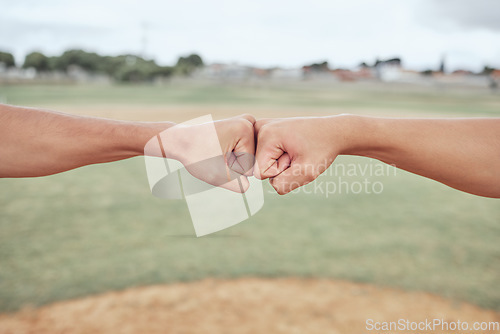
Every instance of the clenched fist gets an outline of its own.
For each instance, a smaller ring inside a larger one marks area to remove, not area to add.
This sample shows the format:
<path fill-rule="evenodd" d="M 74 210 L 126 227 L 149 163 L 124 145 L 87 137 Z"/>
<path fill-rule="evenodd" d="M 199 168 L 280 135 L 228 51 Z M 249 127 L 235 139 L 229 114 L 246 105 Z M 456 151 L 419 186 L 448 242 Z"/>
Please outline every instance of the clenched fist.
<path fill-rule="evenodd" d="M 257 141 L 255 176 L 260 179 L 270 178 L 270 183 L 279 194 L 285 194 L 314 180 L 329 167 L 338 155 L 343 153 L 342 149 L 345 145 L 345 139 L 338 121 L 340 116 L 318 117 L 258 120 L 255 124 L 255 129 Z"/>
<path fill-rule="evenodd" d="M 254 131 L 255 118 L 249 114 L 236 117 L 202 124 L 190 125 L 176 125 L 166 130 L 160 134 L 164 147 L 166 156 L 180 161 L 185 167 L 187 171 L 195 177 L 214 186 L 219 186 L 237 192 L 245 192 L 249 186 L 247 177 L 253 174 L 255 148 Z"/>

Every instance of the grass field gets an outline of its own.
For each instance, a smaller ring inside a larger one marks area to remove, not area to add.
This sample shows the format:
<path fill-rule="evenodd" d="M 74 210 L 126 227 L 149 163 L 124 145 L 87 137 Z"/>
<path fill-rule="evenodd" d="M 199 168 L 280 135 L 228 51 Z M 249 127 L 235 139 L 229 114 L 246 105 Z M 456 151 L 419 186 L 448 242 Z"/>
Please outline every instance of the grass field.
<path fill-rule="evenodd" d="M 0 86 L 0 102 L 33 106 L 68 107 L 94 107 L 133 106 L 136 110 L 150 106 L 190 105 L 203 108 L 217 106 L 240 106 L 254 108 L 270 107 L 275 108 L 303 108 L 312 110 L 327 108 L 329 113 L 359 111 L 370 113 L 396 114 L 413 113 L 427 115 L 461 115 L 496 116 L 500 115 L 500 94 L 492 92 L 484 88 L 448 88 L 444 86 L 430 87 L 422 87 L 399 84 L 376 85 L 372 84 L 340 84 L 300 83 L 284 85 L 276 84 L 214 84 L 173 82 L 167 86 L 147 85 L 84 86 L 80 85 L 53 86 Z"/>
<path fill-rule="evenodd" d="M 382 182 L 384 189 L 381 194 L 321 194 L 307 195 L 302 192 L 280 197 L 265 183 L 265 207 L 250 219 L 232 228 L 207 237 L 196 239 L 185 202 L 160 200 L 150 195 L 142 158 L 102 165 L 86 167 L 58 175 L 34 179 L 0 179 L 0 311 L 12 311 L 27 305 L 37 305 L 135 286 L 196 280 L 208 277 L 227 278 L 255 276 L 262 277 L 326 277 L 429 292 L 453 299 L 468 301 L 484 307 L 500 310 L 500 201 L 461 193 L 435 182 L 401 171 L 386 176 L 370 176 L 368 180 Z M 307 84 L 283 87 L 276 85 L 207 85 L 182 83 L 168 86 L 0 86 L 0 100 L 8 103 L 54 108 L 62 111 L 131 119 L 168 119 L 180 121 L 211 112 L 217 118 L 253 111 L 257 117 L 277 117 L 304 114 L 331 114 L 340 112 L 408 116 L 500 116 L 500 95 L 476 89 L 460 90 L 388 86 L 328 85 Z M 317 182 L 337 182 L 339 176 L 350 182 L 362 182 L 366 176 L 348 176 L 328 172 Z M 367 158 L 340 157 L 337 164 L 376 164 Z"/>

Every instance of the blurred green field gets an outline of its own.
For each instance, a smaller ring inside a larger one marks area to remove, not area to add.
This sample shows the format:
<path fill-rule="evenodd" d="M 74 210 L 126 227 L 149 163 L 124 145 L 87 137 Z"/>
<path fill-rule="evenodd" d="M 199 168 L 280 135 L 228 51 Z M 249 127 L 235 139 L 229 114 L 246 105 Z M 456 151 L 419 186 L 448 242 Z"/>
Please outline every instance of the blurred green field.
<path fill-rule="evenodd" d="M 461 115 L 496 116 L 500 115 L 500 94 L 492 92 L 484 88 L 456 88 L 442 86 L 422 87 L 399 84 L 388 84 L 382 85 L 351 83 L 345 84 L 323 84 L 311 82 L 290 84 L 227 83 L 211 84 L 191 82 L 173 82 L 168 85 L 116 85 L 110 86 L 70 85 L 62 86 L 54 85 L 0 86 L 0 103 L 20 104 L 31 106 L 67 107 L 78 106 L 130 106 L 141 107 L 145 106 L 186 105 L 202 107 L 221 105 L 258 107 L 327 108 L 349 112 L 353 109 L 357 111 L 392 113 L 412 112 L 425 115 L 438 113 L 444 116 Z"/>
<path fill-rule="evenodd" d="M 395 175 L 369 176 L 368 181 L 383 183 L 383 192 L 379 194 L 309 194 L 302 192 L 280 197 L 265 183 L 265 208 L 248 220 L 227 230 L 202 238 L 196 238 L 185 202 L 160 200 L 149 194 L 143 159 L 136 159 L 82 168 L 54 176 L 32 179 L 0 179 L 0 311 L 12 311 L 27 305 L 37 305 L 135 286 L 193 280 L 210 277 L 280 276 L 327 277 L 430 292 L 454 299 L 472 302 L 484 307 L 500 310 L 500 201 L 462 193 L 435 182 L 398 170 Z M 0 100 L 8 103 L 69 109 L 76 105 L 86 106 L 90 109 L 125 106 L 137 108 L 137 119 L 155 106 L 188 105 L 202 113 L 224 105 L 224 116 L 254 107 L 258 116 L 281 116 L 289 109 L 306 108 L 313 113 L 356 112 L 432 116 L 500 116 L 500 97 L 487 91 L 417 88 L 413 87 L 344 85 L 326 86 L 315 84 L 282 86 L 274 85 L 208 85 L 184 84 L 165 86 L 0 86 Z M 364 182 L 365 176 L 347 176 L 328 171 L 317 182 L 338 182 L 338 176 L 349 182 Z M 340 157 L 336 164 L 356 163 L 361 167 L 375 162 L 364 158 Z M 315 189 L 313 183 L 305 189 Z"/>

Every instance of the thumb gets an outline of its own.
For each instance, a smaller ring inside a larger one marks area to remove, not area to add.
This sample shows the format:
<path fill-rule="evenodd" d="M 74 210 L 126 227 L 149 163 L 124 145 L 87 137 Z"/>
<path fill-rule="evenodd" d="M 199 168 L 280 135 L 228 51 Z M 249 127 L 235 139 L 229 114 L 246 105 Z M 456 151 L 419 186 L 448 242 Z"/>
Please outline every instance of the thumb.
<path fill-rule="evenodd" d="M 254 169 L 254 175 L 259 179 L 264 179 L 277 176 L 284 170 L 289 167 L 291 159 L 289 155 L 286 151 L 285 145 L 283 145 L 281 137 L 283 137 L 277 132 L 273 131 L 273 129 L 268 127 L 260 127 L 258 133 L 256 156 L 256 163 Z"/>
<path fill-rule="evenodd" d="M 280 167 L 279 161 L 281 160 L 286 162 L 288 155 L 280 148 L 276 146 L 270 145 L 266 147 L 258 142 L 258 147 L 256 153 L 256 160 L 254 168 L 254 175 L 259 179 L 264 179 L 277 176 L 285 168 Z M 284 156 L 286 158 L 280 158 Z M 280 165 L 283 166 L 284 164 Z"/>
<path fill-rule="evenodd" d="M 249 121 L 245 121 L 245 126 L 239 134 L 241 136 L 236 145 L 231 153 L 234 158 L 234 162 L 229 166 L 232 170 L 244 175 L 249 176 L 253 176 L 253 169 L 255 161 L 255 148 L 254 131 L 253 124 L 250 119 Z"/>

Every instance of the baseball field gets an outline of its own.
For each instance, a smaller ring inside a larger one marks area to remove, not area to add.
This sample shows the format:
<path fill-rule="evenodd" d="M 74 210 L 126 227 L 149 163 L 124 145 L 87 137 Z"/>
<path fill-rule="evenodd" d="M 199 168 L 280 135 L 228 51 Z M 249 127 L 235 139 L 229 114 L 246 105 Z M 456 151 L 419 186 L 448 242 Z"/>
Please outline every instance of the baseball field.
<path fill-rule="evenodd" d="M 212 235 L 196 239 L 185 201 L 165 201 L 150 195 L 143 158 L 81 168 L 51 177 L 0 180 L 0 333 L 366 333 L 366 319 L 381 321 L 443 319 L 447 321 L 500 322 L 500 201 L 462 193 L 436 182 L 360 157 L 340 157 L 328 171 L 304 190 L 284 196 L 276 195 L 268 184 L 264 183 L 265 203 L 261 211 L 241 224 Z M 166 85 L 42 85 L 0 86 L 0 103 L 42 107 L 75 114 L 144 121 L 168 120 L 180 122 L 211 113 L 215 120 L 248 112 L 258 117 L 318 116 L 345 113 L 394 117 L 500 117 L 500 95 L 484 88 L 433 86 L 420 87 L 398 84 L 240 83 L 211 83 L 174 81 Z"/>

